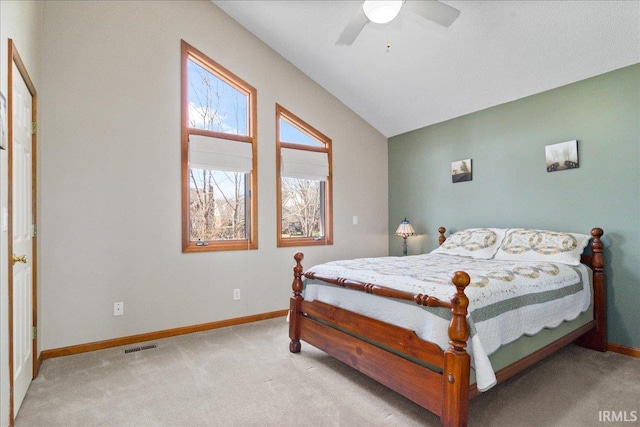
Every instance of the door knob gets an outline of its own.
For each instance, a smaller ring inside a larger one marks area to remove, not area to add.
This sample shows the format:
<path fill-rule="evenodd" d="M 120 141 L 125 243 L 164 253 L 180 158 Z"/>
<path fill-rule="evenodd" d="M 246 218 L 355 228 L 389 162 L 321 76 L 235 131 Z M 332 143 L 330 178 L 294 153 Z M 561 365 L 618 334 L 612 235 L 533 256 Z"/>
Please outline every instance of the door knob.
<path fill-rule="evenodd" d="M 13 264 L 17 263 L 15 262 L 27 263 L 27 255 L 23 255 L 19 257 L 14 254 L 12 258 Z"/>

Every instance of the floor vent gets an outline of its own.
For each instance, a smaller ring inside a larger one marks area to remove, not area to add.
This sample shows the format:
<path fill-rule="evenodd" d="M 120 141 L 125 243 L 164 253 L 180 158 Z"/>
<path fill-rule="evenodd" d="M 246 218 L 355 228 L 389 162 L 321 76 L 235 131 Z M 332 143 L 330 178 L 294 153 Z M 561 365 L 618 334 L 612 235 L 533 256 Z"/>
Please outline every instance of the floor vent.
<path fill-rule="evenodd" d="M 124 350 L 125 355 L 126 354 L 134 352 L 156 348 L 157 348 L 157 345 L 153 344 L 149 345 L 147 345 L 139 347 L 135 347 L 127 349 Z"/>

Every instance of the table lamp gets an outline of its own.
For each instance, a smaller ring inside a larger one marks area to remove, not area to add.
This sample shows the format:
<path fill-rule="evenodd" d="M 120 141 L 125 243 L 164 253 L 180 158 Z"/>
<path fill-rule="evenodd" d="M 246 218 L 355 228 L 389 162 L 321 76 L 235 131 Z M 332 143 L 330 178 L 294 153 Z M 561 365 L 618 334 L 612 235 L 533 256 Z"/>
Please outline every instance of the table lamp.
<path fill-rule="evenodd" d="M 403 256 L 407 256 L 407 237 L 415 235 L 415 231 L 408 220 L 405 218 L 400 224 L 395 232 L 396 235 L 403 237 Z"/>

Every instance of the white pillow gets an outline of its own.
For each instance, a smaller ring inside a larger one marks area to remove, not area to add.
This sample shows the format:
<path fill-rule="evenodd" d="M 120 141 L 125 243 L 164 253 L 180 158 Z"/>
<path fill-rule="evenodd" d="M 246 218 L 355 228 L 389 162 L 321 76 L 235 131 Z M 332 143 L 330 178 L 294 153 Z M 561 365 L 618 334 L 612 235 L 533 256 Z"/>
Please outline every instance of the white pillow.
<path fill-rule="evenodd" d="M 571 265 L 579 265 L 581 254 L 592 236 L 574 233 L 566 233 L 532 229 L 509 229 L 500 247 L 495 255 L 494 259 L 499 260 L 555 262 Z"/>
<path fill-rule="evenodd" d="M 430 253 L 434 253 L 465 256 L 477 259 L 491 259 L 498 249 L 504 238 L 507 229 L 487 228 L 474 228 L 460 231 L 449 236 L 443 244 Z"/>

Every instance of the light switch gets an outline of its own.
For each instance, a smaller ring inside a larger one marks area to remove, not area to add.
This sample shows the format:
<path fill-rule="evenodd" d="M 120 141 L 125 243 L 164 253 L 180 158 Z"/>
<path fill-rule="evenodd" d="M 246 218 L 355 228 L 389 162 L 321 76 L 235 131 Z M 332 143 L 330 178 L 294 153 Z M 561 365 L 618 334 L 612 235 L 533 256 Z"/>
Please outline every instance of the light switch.
<path fill-rule="evenodd" d="M 353 225 L 357 225 L 358 223 L 358 216 L 355 216 L 354 214 L 353 219 Z"/>

